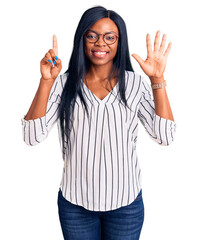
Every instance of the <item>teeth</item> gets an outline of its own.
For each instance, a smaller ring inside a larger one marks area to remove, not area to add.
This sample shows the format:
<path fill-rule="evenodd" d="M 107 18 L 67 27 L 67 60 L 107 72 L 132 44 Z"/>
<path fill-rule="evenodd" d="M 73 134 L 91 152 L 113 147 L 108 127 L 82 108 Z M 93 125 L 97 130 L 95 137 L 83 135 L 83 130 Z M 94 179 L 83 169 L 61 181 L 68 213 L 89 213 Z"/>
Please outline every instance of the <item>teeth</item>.
<path fill-rule="evenodd" d="M 93 53 L 100 54 L 106 54 L 106 52 L 95 52 Z"/>

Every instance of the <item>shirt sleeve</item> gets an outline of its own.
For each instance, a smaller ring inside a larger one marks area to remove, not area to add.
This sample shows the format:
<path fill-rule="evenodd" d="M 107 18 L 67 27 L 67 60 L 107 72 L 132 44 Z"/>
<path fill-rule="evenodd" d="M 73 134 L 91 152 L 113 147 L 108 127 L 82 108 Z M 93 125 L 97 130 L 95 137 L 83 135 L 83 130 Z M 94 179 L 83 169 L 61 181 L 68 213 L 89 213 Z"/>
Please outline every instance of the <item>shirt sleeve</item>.
<path fill-rule="evenodd" d="M 155 104 L 152 89 L 145 79 L 141 76 L 141 83 L 142 95 L 138 111 L 138 116 L 140 120 L 146 131 L 153 140 L 159 144 L 166 146 L 173 142 L 175 136 L 176 128 L 176 124 L 173 120 L 166 119 L 160 116 L 155 113 Z"/>
<path fill-rule="evenodd" d="M 36 145 L 45 139 L 52 128 L 55 124 L 58 118 L 58 111 L 61 99 L 61 95 L 67 78 L 67 73 L 58 76 L 55 80 L 51 89 L 48 100 L 46 112 L 45 116 L 44 116 L 40 118 L 28 120 L 24 120 L 26 115 L 23 116 L 21 120 L 22 126 L 22 133 L 24 142 L 28 145 L 32 146 Z"/>

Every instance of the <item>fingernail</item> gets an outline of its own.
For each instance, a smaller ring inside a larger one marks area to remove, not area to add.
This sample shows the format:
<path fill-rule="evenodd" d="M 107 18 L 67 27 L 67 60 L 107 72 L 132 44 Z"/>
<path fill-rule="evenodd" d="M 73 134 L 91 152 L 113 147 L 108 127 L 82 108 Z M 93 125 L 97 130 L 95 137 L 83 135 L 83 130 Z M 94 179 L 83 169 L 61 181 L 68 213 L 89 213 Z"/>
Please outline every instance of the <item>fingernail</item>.
<path fill-rule="evenodd" d="M 55 56 L 55 59 L 58 60 L 58 58 L 59 57 Z"/>
<path fill-rule="evenodd" d="M 53 63 L 56 64 L 56 63 L 53 59 Z"/>
<path fill-rule="evenodd" d="M 52 61 L 49 59 L 48 60 L 51 64 Z"/>

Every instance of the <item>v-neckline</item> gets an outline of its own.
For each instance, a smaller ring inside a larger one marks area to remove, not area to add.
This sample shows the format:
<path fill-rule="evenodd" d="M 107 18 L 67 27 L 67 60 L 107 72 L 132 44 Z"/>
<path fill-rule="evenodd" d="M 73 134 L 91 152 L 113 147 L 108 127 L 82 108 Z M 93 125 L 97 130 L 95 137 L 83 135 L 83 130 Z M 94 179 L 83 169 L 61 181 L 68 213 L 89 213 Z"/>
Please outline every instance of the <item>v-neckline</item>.
<path fill-rule="evenodd" d="M 112 94 L 113 91 L 114 93 L 115 87 L 116 89 L 119 83 L 119 80 L 114 87 L 112 89 L 102 100 L 93 93 L 86 85 L 83 81 L 81 78 L 81 80 L 82 82 L 85 87 L 94 97 L 94 98 L 98 99 L 97 100 L 100 104 L 106 102 L 105 100 L 110 97 L 111 93 Z"/>

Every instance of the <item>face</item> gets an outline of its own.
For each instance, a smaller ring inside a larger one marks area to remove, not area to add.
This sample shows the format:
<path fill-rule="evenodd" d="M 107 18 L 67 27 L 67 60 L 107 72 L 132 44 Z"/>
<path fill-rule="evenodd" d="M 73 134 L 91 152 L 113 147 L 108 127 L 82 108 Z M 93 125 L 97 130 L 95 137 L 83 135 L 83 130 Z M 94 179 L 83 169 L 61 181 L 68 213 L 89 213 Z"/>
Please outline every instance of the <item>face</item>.
<path fill-rule="evenodd" d="M 101 35 L 100 36 L 97 42 L 93 43 L 88 42 L 85 38 L 85 53 L 88 58 L 92 64 L 97 65 L 103 65 L 112 62 L 116 54 L 119 38 L 118 38 L 114 44 L 109 45 L 103 40 L 103 36 Z M 104 34 L 107 32 L 112 32 L 112 31 L 118 35 L 119 37 L 119 31 L 117 26 L 111 19 L 107 18 L 103 18 L 99 20 L 93 25 L 88 29 L 97 32 L 98 34 Z M 107 52 L 105 54 L 101 54 L 98 52 L 103 51 Z"/>

